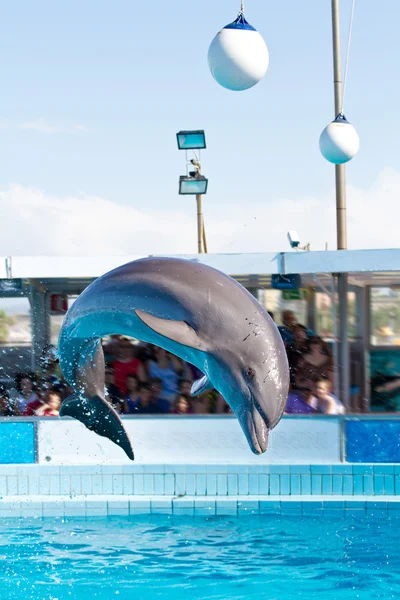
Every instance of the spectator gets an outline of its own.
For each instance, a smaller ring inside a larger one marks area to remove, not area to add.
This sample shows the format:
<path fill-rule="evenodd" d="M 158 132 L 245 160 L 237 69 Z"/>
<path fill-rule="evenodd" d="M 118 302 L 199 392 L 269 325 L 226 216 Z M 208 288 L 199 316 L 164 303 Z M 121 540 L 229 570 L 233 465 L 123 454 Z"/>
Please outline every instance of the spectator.
<path fill-rule="evenodd" d="M 152 380 L 151 378 L 149 384 L 152 391 L 152 395 L 156 398 L 160 398 L 161 393 L 162 389 L 162 379 L 158 378 L 153 378 Z"/>
<path fill-rule="evenodd" d="M 316 400 L 312 393 L 310 389 L 304 388 L 302 389 L 296 389 L 289 393 L 285 410 L 285 414 L 311 414 L 317 412 L 316 407 Z"/>
<path fill-rule="evenodd" d="M 34 388 L 34 374 L 20 373 L 15 376 L 15 386 L 17 391 L 17 395 L 15 399 L 14 406 L 14 414 L 19 415 L 23 415 L 28 405 L 34 401 L 39 399 L 38 395 Z"/>
<path fill-rule="evenodd" d="M 4 386 L 0 384 L 0 416 L 12 416 L 13 412 L 11 403 L 8 391 Z"/>
<path fill-rule="evenodd" d="M 284 343 L 286 347 L 294 345 L 294 329 L 298 323 L 297 318 L 294 312 L 290 310 L 286 310 L 282 312 L 282 326 L 279 326 L 278 328 L 280 332 Z M 312 338 L 316 334 L 310 329 L 306 328 L 307 336 Z"/>
<path fill-rule="evenodd" d="M 43 405 L 36 410 L 36 416 L 59 416 L 59 411 L 62 399 L 59 393 L 55 392 L 56 391 L 50 390 L 46 395 Z"/>
<path fill-rule="evenodd" d="M 183 379 L 179 381 L 179 386 L 178 388 L 179 394 L 190 397 L 191 395 L 192 381 L 187 379 Z"/>
<path fill-rule="evenodd" d="M 294 387 L 298 389 L 310 389 L 313 394 L 316 395 L 316 383 L 321 379 L 328 379 L 333 383 L 334 375 L 333 359 L 329 347 L 320 338 L 316 337 L 309 340 L 306 352 L 303 353 L 297 362 L 294 374 Z"/>
<path fill-rule="evenodd" d="M 127 395 L 126 380 L 128 375 L 133 374 L 137 376 L 139 381 L 144 382 L 146 379 L 145 371 L 142 362 L 134 356 L 134 349 L 132 344 L 128 338 L 123 337 L 120 341 L 118 348 L 118 356 L 117 360 L 113 361 L 110 366 L 115 370 L 115 384 L 119 389 L 123 396 Z"/>
<path fill-rule="evenodd" d="M 275 320 L 274 313 L 270 311 L 267 311 L 272 320 L 275 322 Z"/>
<path fill-rule="evenodd" d="M 140 383 L 138 389 L 136 397 L 134 401 L 129 398 L 126 402 L 129 414 L 157 414 L 162 412 L 152 396 L 152 392 L 150 386 L 145 383 Z"/>
<path fill-rule="evenodd" d="M 178 398 L 174 401 L 173 406 L 172 414 L 188 414 L 193 412 L 191 409 L 189 398 L 185 395 L 182 394 L 178 396 Z"/>
<path fill-rule="evenodd" d="M 326 379 L 321 379 L 316 382 L 316 391 L 317 407 L 319 412 L 330 415 L 340 415 L 345 414 L 345 409 L 343 405 L 335 395 L 331 393 L 332 385 L 330 381 Z"/>
<path fill-rule="evenodd" d="M 138 395 L 139 389 L 139 383 L 136 375 L 131 374 L 127 376 L 126 381 L 127 394 L 124 399 L 124 412 L 127 413 L 131 412 L 128 407 L 133 407 L 136 401 Z"/>
<path fill-rule="evenodd" d="M 288 361 L 290 369 L 290 382 L 293 387 L 295 384 L 295 373 L 297 372 L 298 364 L 303 354 L 307 352 L 308 346 L 307 328 L 302 325 L 298 324 L 293 328 L 293 345 L 286 347 Z"/>
<path fill-rule="evenodd" d="M 154 357 L 154 352 L 153 345 L 147 343 L 139 342 L 136 347 L 136 357 L 144 364 L 146 364 L 148 360 L 153 359 Z"/>
<path fill-rule="evenodd" d="M 103 350 L 105 358 L 106 363 L 110 363 L 118 358 L 118 353 L 121 335 L 117 334 L 113 334 L 108 337 L 106 342 L 103 346 Z"/>
<path fill-rule="evenodd" d="M 182 367 L 181 363 L 177 357 L 169 354 L 163 348 L 155 347 L 155 360 L 149 360 L 147 366 L 148 372 L 151 379 L 159 378 L 162 382 L 159 405 L 163 412 L 170 412 L 171 403 L 175 400 L 176 395 L 178 392 L 179 373 Z"/>
<path fill-rule="evenodd" d="M 115 409 L 119 413 L 123 412 L 124 406 L 124 398 L 118 387 L 115 384 L 115 370 L 111 367 L 106 367 L 105 372 L 105 386 L 108 398 L 107 398 L 110 403 Z"/>

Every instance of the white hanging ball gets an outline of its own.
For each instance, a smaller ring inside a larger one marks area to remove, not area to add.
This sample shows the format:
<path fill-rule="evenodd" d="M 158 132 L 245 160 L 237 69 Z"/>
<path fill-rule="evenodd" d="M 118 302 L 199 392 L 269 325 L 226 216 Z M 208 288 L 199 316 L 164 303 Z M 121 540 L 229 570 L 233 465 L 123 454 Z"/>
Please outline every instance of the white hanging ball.
<path fill-rule="evenodd" d="M 239 91 L 249 89 L 258 83 L 264 76 L 267 70 L 269 62 L 269 55 L 267 46 L 263 38 L 246 20 L 243 13 L 239 13 L 237 19 L 220 30 L 211 43 L 208 53 L 208 62 L 211 73 L 216 81 L 222 86 L 230 90 Z"/>
<path fill-rule="evenodd" d="M 325 159 L 334 164 L 343 164 L 351 160 L 358 152 L 360 143 L 358 134 L 355 129 L 347 120 L 343 114 L 339 114 L 334 121 L 329 124 L 322 132 L 319 140 L 320 150 Z"/>

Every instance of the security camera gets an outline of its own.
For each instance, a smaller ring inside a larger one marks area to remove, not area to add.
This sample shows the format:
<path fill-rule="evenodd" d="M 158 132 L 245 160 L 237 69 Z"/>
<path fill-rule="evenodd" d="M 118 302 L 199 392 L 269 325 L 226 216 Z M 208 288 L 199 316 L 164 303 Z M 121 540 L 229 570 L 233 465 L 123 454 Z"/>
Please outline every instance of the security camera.
<path fill-rule="evenodd" d="M 291 247 L 294 248 L 298 248 L 300 244 L 299 236 L 298 235 L 296 231 L 289 231 L 287 235 L 288 235 L 288 239 Z"/>

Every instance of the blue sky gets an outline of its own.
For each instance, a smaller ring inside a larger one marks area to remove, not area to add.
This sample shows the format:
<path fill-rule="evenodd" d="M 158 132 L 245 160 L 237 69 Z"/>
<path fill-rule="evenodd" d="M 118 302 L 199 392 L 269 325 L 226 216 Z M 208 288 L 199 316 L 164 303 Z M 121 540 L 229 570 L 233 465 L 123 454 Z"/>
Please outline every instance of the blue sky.
<path fill-rule="evenodd" d="M 216 84 L 207 67 L 207 49 L 216 32 L 236 16 L 240 2 L 228 0 L 148 2 L 85 0 L 27 2 L 16 0 L 2 5 L 0 13 L 0 135 L 0 216 L 8 231 L 0 243 L 0 254 L 39 254 L 191 252 L 196 249 L 195 201 L 177 196 L 177 177 L 185 172 L 184 154 L 177 151 L 175 135 L 179 129 L 205 128 L 208 147 L 202 155 L 203 169 L 210 181 L 204 208 L 210 251 L 255 251 L 280 250 L 286 247 L 286 230 L 294 228 L 316 248 L 335 243 L 333 168 L 319 154 L 318 140 L 321 130 L 333 117 L 332 50 L 329 0 L 279 1 L 245 0 L 246 17 L 264 37 L 270 51 L 270 65 L 264 80 L 247 92 L 229 92 Z M 400 133 L 398 65 L 400 61 L 400 3 L 396 0 L 357 0 L 344 111 L 359 133 L 361 144 L 359 155 L 348 165 L 349 247 L 397 246 L 396 215 L 400 185 Z M 344 64 L 351 0 L 341 0 Z"/>

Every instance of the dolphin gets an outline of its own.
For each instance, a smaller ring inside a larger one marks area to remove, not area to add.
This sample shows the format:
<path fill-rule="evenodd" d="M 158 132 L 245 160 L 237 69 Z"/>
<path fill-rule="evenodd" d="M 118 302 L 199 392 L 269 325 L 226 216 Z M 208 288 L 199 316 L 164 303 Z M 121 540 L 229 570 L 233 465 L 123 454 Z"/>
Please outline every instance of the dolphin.
<path fill-rule="evenodd" d="M 74 417 L 98 434 L 107 437 L 122 448 L 130 459 L 134 460 L 133 448 L 118 415 L 106 400 L 104 377 L 104 357 L 100 339 L 111 334 L 121 334 L 160 346 L 197 367 L 205 376 L 193 383 L 191 395 L 196 396 L 213 387 L 221 393 L 238 419 L 252 451 L 257 455 L 265 452 L 268 442 L 268 433 L 279 421 L 284 411 L 289 387 L 289 369 L 284 345 L 276 325 L 261 304 L 238 281 L 211 267 L 188 259 L 148 257 L 125 264 L 98 278 L 85 289 L 68 311 L 60 332 L 58 350 L 60 365 L 66 379 L 75 393 L 63 402 L 59 415 Z"/>

